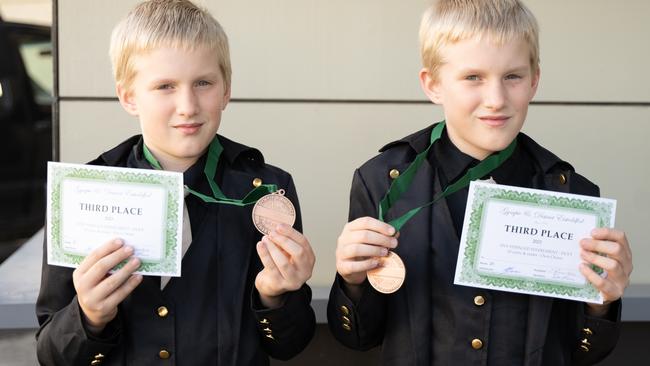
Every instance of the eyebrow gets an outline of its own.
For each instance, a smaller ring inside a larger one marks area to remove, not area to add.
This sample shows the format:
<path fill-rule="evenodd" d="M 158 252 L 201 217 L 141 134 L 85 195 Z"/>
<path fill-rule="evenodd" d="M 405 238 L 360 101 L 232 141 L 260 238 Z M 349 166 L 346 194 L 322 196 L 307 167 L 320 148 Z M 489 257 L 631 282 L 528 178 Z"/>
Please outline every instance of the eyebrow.
<path fill-rule="evenodd" d="M 482 74 L 486 72 L 484 71 L 489 71 L 489 69 L 476 68 L 472 67 L 468 67 L 466 68 L 462 68 L 458 70 L 458 73 L 461 74 L 465 75 L 470 74 Z M 509 74 L 509 73 L 526 71 L 531 66 L 526 64 L 527 65 L 521 65 L 517 66 L 507 69 L 506 70 L 505 74 Z"/>
<path fill-rule="evenodd" d="M 178 79 L 170 78 L 155 78 L 157 79 L 152 79 L 149 84 L 152 85 L 156 85 L 173 83 L 177 83 Z M 217 78 L 221 75 L 217 72 L 209 72 L 211 73 L 202 74 L 194 78 L 194 80 L 213 79 Z"/>

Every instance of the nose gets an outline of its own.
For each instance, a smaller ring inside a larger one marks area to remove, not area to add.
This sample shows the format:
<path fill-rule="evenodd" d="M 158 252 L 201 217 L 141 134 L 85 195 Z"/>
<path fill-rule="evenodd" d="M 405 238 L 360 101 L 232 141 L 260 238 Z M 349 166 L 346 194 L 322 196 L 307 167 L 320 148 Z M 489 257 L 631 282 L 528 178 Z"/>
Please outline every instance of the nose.
<path fill-rule="evenodd" d="M 198 99 L 193 88 L 182 88 L 177 95 L 176 108 L 178 115 L 186 117 L 191 117 L 197 114 L 199 109 Z"/>
<path fill-rule="evenodd" d="M 487 109 L 494 110 L 499 110 L 504 107 L 506 100 L 506 86 L 500 80 L 489 82 L 486 88 L 484 95 L 484 105 Z"/>

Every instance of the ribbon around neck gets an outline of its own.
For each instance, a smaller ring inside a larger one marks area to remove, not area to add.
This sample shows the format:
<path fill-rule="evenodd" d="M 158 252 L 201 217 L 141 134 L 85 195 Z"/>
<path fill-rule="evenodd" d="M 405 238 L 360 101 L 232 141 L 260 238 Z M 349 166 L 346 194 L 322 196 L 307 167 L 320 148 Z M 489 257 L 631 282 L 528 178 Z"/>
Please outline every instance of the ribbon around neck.
<path fill-rule="evenodd" d="M 212 196 L 205 195 L 186 186 L 187 191 L 207 203 L 215 203 L 239 206 L 245 206 L 253 204 L 262 197 L 277 191 L 277 186 L 274 184 L 263 184 L 255 188 L 248 193 L 241 199 L 235 199 L 226 197 L 220 188 L 214 180 L 217 170 L 219 160 L 223 151 L 223 147 L 220 143 L 217 136 L 215 136 L 209 146 L 207 156 L 206 163 L 204 169 L 204 173 L 212 192 Z M 162 167 L 144 143 L 143 144 L 143 154 L 145 158 L 155 170 L 163 170 Z"/>
<path fill-rule="evenodd" d="M 432 201 L 412 209 L 400 216 L 392 220 L 388 223 L 395 228 L 396 232 L 423 208 L 427 207 L 469 185 L 471 181 L 479 179 L 490 173 L 497 168 L 511 156 L 515 149 L 517 142 L 516 137 L 505 149 L 498 153 L 491 155 L 482 161 L 476 166 L 470 169 L 460 178 L 455 182 L 449 185 L 441 192 L 433 197 Z M 378 218 L 385 223 L 385 215 L 409 188 L 416 174 L 422 163 L 427 156 L 430 149 L 437 140 L 439 140 L 445 127 L 445 120 L 435 126 L 432 131 L 429 145 L 423 152 L 419 153 L 403 174 L 402 174 L 392 182 L 387 192 L 380 202 L 378 211 Z"/>

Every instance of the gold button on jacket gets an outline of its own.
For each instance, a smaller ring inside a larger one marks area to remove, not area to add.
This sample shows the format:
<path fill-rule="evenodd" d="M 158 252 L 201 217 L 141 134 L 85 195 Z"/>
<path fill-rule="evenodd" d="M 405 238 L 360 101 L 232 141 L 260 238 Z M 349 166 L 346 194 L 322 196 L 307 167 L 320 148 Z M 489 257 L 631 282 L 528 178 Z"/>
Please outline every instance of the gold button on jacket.
<path fill-rule="evenodd" d="M 169 312 L 167 308 L 165 306 L 161 306 L 157 308 L 157 313 L 159 317 L 163 318 L 167 316 Z"/>
<path fill-rule="evenodd" d="M 397 169 L 391 169 L 389 173 L 389 176 L 393 179 L 395 179 L 399 177 L 400 173 Z"/>
<path fill-rule="evenodd" d="M 480 306 L 484 305 L 485 301 L 484 297 L 479 295 L 479 296 L 474 297 L 474 304 L 478 306 Z"/>
<path fill-rule="evenodd" d="M 167 350 L 163 349 L 159 351 L 159 358 L 164 359 L 168 359 L 170 357 L 170 353 Z"/>
<path fill-rule="evenodd" d="M 471 341 L 471 345 L 473 349 L 477 350 L 482 348 L 483 346 L 483 342 L 479 339 L 474 339 Z"/>
<path fill-rule="evenodd" d="M 341 312 L 344 316 L 348 316 L 350 312 L 349 311 L 348 307 L 343 305 L 343 306 L 340 307 L 340 310 Z"/>
<path fill-rule="evenodd" d="M 263 181 L 259 178 L 254 178 L 252 184 L 253 186 L 257 188 L 257 187 L 261 186 L 262 182 Z"/>

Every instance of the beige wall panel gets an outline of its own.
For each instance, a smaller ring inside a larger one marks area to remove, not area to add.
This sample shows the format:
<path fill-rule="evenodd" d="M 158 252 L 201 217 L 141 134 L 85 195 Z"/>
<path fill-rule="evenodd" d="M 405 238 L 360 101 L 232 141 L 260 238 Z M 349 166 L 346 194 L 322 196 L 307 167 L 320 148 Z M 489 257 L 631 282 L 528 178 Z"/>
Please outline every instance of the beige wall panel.
<path fill-rule="evenodd" d="M 58 0 L 58 25 L 59 95 L 65 97 L 69 96 L 84 97 L 94 96 L 101 97 L 108 97 L 115 96 L 115 90 L 108 53 L 111 30 L 120 18 L 133 6 L 139 2 L 135 0 L 97 1 L 73 0 Z"/>
<path fill-rule="evenodd" d="M 353 170 L 376 153 L 383 144 L 424 127 L 441 117 L 439 109 L 426 105 L 415 105 L 252 103 L 231 103 L 224 115 L 220 132 L 229 137 L 262 150 L 268 163 L 280 166 L 293 174 L 300 195 L 305 231 L 310 238 L 318 259 L 311 284 L 325 286 L 331 282 L 334 269 L 334 251 L 336 239 L 347 218 L 348 196 Z M 531 107 L 526 131 L 558 155 L 571 162 L 578 171 L 600 185 L 603 196 L 618 199 L 617 226 L 626 230 L 633 245 L 636 265 L 632 280 L 636 283 L 650 283 L 650 268 L 641 265 L 644 258 L 650 258 L 650 250 L 641 234 L 650 217 L 645 207 L 650 207 L 650 190 L 647 185 L 650 175 L 646 160 L 650 153 L 649 108 L 581 107 Z M 137 131 L 137 123 L 123 112 L 117 102 L 63 102 L 61 113 L 61 155 L 63 161 L 78 162 L 88 161 Z"/>
<path fill-rule="evenodd" d="M 51 26 L 52 22 L 52 0 L 0 0 L 0 15 L 4 21 L 21 22 Z"/>
<path fill-rule="evenodd" d="M 359 99 L 423 99 L 417 79 L 418 64 L 417 31 L 420 15 L 428 0 L 419 0 L 406 2 L 365 0 L 351 1 L 338 0 L 326 1 L 282 0 L 278 1 L 204 0 L 208 7 L 223 24 L 231 39 L 234 74 L 233 97 L 238 98 Z M 644 46 L 650 33 L 650 23 L 645 20 L 650 11 L 650 2 L 643 0 L 627 0 L 624 6 L 608 0 L 542 1 L 526 1 L 537 15 L 542 28 L 541 40 L 543 77 L 537 99 L 559 101 L 650 101 L 650 74 L 641 71 L 650 63 L 650 48 Z M 107 51 L 111 27 L 138 1 L 124 0 L 105 2 L 73 0 L 59 0 L 60 92 L 62 96 L 114 96 Z"/>
<path fill-rule="evenodd" d="M 540 38 L 542 79 L 536 100 L 553 101 L 585 101 L 650 102 L 650 75 L 640 75 L 650 62 L 650 49 L 647 45 L 650 34 L 650 2 L 646 0 L 626 0 L 622 2 L 606 0 L 575 0 L 571 1 L 555 0 L 525 0 L 537 17 L 541 30 Z"/>
<path fill-rule="evenodd" d="M 60 102 L 60 161 L 74 163 L 85 163 L 95 158 L 99 155 L 132 135 L 140 133 L 138 120 L 126 114 L 118 102 Z"/>

